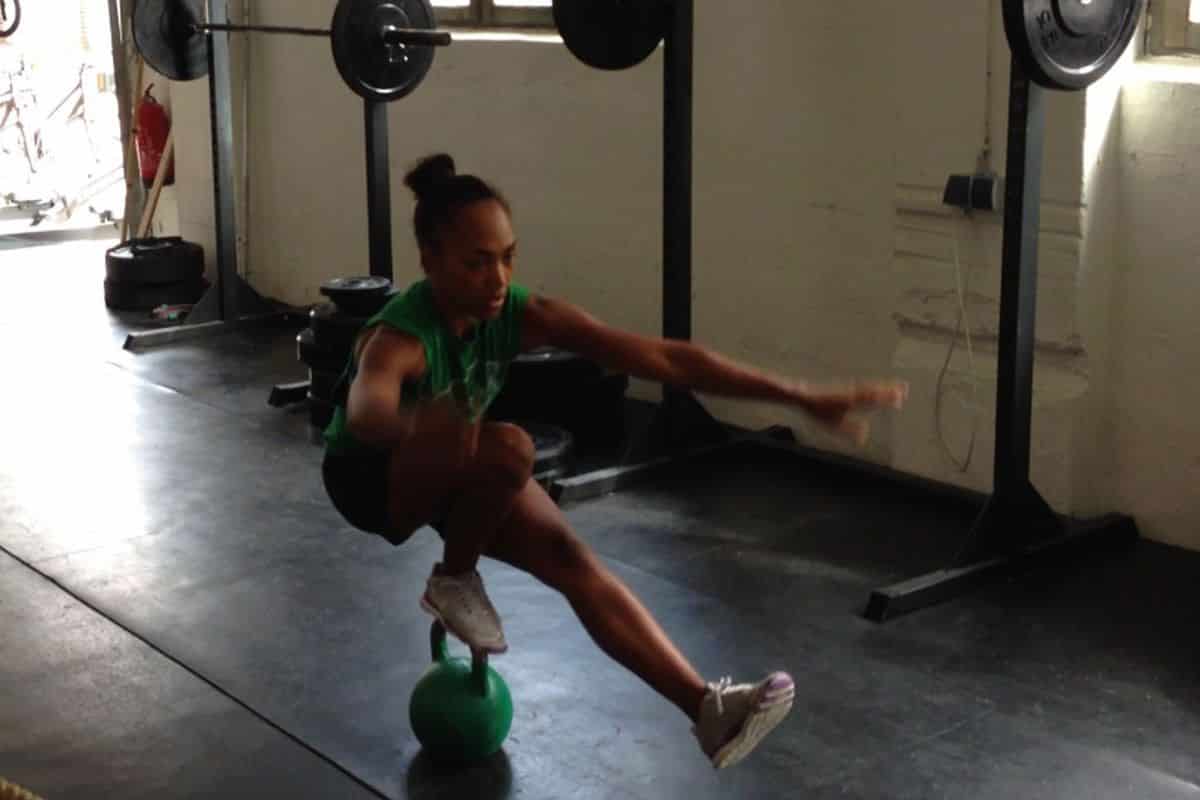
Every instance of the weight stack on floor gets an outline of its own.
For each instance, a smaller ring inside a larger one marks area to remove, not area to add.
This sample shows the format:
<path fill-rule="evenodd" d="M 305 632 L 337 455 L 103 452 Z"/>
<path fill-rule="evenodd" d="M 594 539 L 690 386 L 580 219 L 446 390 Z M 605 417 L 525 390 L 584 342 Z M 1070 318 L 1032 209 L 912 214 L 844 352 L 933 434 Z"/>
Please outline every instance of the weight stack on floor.
<path fill-rule="evenodd" d="M 125 311 L 148 311 L 162 305 L 193 305 L 200 299 L 209 285 L 204 278 L 204 259 L 202 246 L 176 237 L 132 239 L 106 251 L 105 303 L 109 309 Z"/>
<path fill-rule="evenodd" d="M 349 360 L 356 337 L 367 320 L 384 306 L 391 296 L 391 282 L 383 278 L 340 278 L 324 283 L 320 291 L 334 301 L 316 306 L 309 313 L 309 327 L 297 336 L 298 359 L 308 367 L 310 384 L 308 398 L 311 425 L 324 430 L 332 419 L 335 406 L 334 389 Z"/>
<path fill-rule="evenodd" d="M 625 397 L 629 382 L 628 375 L 607 372 L 604 368 L 571 352 L 550 346 L 521 354 L 512 364 L 504 388 L 489 410 L 489 417 L 500 420 L 529 420 L 562 427 L 570 433 L 579 447 L 610 443 L 623 435 L 625 428 Z"/>
<path fill-rule="evenodd" d="M 546 423 L 524 420 L 518 420 L 513 422 L 526 431 L 534 443 L 535 451 L 535 461 L 533 469 L 533 479 L 547 488 L 555 481 L 569 474 L 575 445 L 574 438 L 570 432 L 563 428 Z"/>

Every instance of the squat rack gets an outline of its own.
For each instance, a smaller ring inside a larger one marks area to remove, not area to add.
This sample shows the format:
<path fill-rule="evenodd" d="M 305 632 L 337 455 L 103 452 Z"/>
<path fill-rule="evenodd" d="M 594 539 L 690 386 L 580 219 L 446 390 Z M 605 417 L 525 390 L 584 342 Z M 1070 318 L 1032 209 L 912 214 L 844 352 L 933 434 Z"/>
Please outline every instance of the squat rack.
<path fill-rule="evenodd" d="M 954 560 L 946 568 L 870 592 L 863 614 L 876 623 L 957 597 L 996 577 L 1039 563 L 1133 541 L 1139 535 L 1132 517 L 1116 513 L 1085 521 L 1056 514 L 1031 482 L 1029 471 L 1036 306 L 1037 266 L 1046 88 L 1070 90 L 1082 89 L 1109 70 L 1129 44 L 1144 0 L 1100 0 L 1083 9 L 1071 0 L 1049 0 L 1054 5 L 1064 4 L 1063 13 L 1054 19 L 1027 11 L 1023 0 L 1004 0 L 1006 27 L 1013 50 L 1009 105 L 1006 197 L 1004 224 L 993 491 L 986 495 L 910 475 L 861 460 L 836 456 L 797 444 L 791 430 L 777 426 L 760 432 L 733 431 L 718 423 L 688 391 L 666 386 L 651 427 L 649 455 L 642 460 L 559 480 L 551 487 L 554 498 L 563 504 L 613 492 L 673 463 L 734 446 L 790 453 L 800 459 L 847 467 L 906 486 L 927 495 L 971 501 L 983 506 Z M 663 336 L 686 340 L 691 338 L 692 133 L 694 0 L 660 0 L 666 7 L 664 53 Z M 571 0 L 555 0 L 556 11 Z"/>
<path fill-rule="evenodd" d="M 370 275 L 389 279 L 393 278 L 389 154 L 386 103 L 409 95 L 432 67 L 434 48 L 451 44 L 450 34 L 435 30 L 435 16 L 429 0 L 338 0 L 330 30 L 290 26 L 236 25 L 229 21 L 227 0 L 136 0 L 134 15 L 135 40 L 148 64 L 174 80 L 189 80 L 209 75 L 210 117 L 214 182 L 216 280 L 189 313 L 183 325 L 127 335 L 125 349 L 138 350 L 228 332 L 232 327 L 288 315 L 290 309 L 265 300 L 239 275 L 234 181 L 230 34 L 248 32 L 331 38 L 335 63 L 345 82 L 364 100 L 364 119 Z M 277 386 L 271 402 L 278 405 L 304 396 L 305 385 Z"/>

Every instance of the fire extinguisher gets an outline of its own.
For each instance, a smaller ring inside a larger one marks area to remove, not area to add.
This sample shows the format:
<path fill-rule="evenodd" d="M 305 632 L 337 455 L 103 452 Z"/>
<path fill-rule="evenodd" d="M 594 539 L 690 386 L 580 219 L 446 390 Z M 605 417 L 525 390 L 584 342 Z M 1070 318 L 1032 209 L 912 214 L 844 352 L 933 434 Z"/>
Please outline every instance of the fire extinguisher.
<path fill-rule="evenodd" d="M 146 90 L 137 111 L 136 120 L 136 140 L 140 174 L 144 186 L 148 188 L 152 186 L 167 143 L 170 125 L 165 109 L 151 94 L 153 83 Z M 174 184 L 174 164 L 170 163 L 163 184 L 168 185 Z"/>

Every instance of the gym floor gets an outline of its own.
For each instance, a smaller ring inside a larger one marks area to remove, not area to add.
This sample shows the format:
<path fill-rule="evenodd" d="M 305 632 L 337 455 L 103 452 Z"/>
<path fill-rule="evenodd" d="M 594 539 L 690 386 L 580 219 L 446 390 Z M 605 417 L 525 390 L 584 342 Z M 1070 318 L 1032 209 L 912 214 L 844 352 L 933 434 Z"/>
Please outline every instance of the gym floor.
<path fill-rule="evenodd" d="M 408 692 L 428 663 L 428 619 L 416 602 L 438 547 L 430 530 L 398 550 L 348 528 L 327 503 L 319 481 L 320 450 L 310 435 L 304 409 L 274 410 L 265 403 L 272 384 L 302 378 L 290 328 L 276 327 L 133 355 L 119 347 L 130 325 L 102 306 L 103 242 L 85 240 L 24 249 L 0 239 L 0 360 L 5 370 L 0 489 L 0 775 L 47 798 L 286 797 L 663 798 L 1174 798 L 1200 795 L 1200 698 L 1196 598 L 1200 556 L 1151 543 L 999 583 L 964 599 L 880 626 L 858 616 L 870 588 L 942 565 L 970 521 L 973 509 L 937 504 L 860 476 L 746 452 L 707 460 L 567 511 L 578 531 L 646 601 L 706 676 L 751 679 L 774 667 L 792 671 L 799 689 L 794 713 L 748 762 L 720 774 L 706 766 L 681 715 L 599 653 L 559 596 L 505 566 L 486 562 L 482 571 L 506 623 L 512 650 L 494 662 L 512 687 L 517 712 L 503 754 L 476 768 L 445 774 L 422 757 L 406 720 Z"/>

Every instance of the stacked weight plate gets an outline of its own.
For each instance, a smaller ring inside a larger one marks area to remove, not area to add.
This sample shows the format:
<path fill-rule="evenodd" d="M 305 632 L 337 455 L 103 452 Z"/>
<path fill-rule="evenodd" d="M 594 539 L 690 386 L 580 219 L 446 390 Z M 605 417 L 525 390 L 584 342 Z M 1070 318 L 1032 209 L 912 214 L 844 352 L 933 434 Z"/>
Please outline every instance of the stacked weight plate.
<path fill-rule="evenodd" d="M 526 420 L 515 422 L 528 433 L 534 444 L 535 450 L 535 461 L 533 469 L 533 479 L 546 486 L 554 481 L 569 474 L 575 442 L 570 432 L 560 427 L 549 424 Z"/>
<path fill-rule="evenodd" d="M 533 439 L 536 452 L 535 479 L 545 484 L 567 474 L 577 440 L 592 441 L 613 436 L 623 422 L 622 404 L 628 380 L 624 375 L 610 375 L 597 366 L 573 354 L 554 348 L 544 348 L 520 355 L 511 366 L 506 386 L 488 414 L 490 418 L 510 421 L 522 427 Z M 308 367 L 310 422 L 315 428 L 324 429 L 331 421 L 336 403 L 334 391 L 350 359 L 355 340 L 365 322 L 385 305 L 394 292 L 387 279 L 361 278 L 340 278 L 322 285 L 321 292 L 332 301 L 310 309 L 309 326 L 297 336 L 298 359 Z"/>
<path fill-rule="evenodd" d="M 204 278 L 204 262 L 203 249 L 197 244 L 185 241 L 180 237 L 133 239 L 109 249 L 106 254 L 105 304 L 110 309 L 126 311 L 148 311 L 162 305 L 192 305 L 200 299 L 208 285 Z"/>
<path fill-rule="evenodd" d="M 610 443 L 620 437 L 624 430 L 624 400 L 629 381 L 627 375 L 610 373 L 597 364 L 568 351 L 550 346 L 521 354 L 511 365 L 505 386 L 490 410 L 490 416 L 496 419 L 542 423 L 565 429 L 581 447 Z"/>
<path fill-rule="evenodd" d="M 297 336 L 298 359 L 308 367 L 310 386 L 308 396 L 311 425 L 322 429 L 328 426 L 335 408 L 334 388 L 348 363 L 356 337 L 366 320 L 383 307 L 391 295 L 391 282 L 383 278 L 337 278 L 322 285 L 321 293 L 333 301 L 313 307 L 309 315 L 309 326 Z"/>

